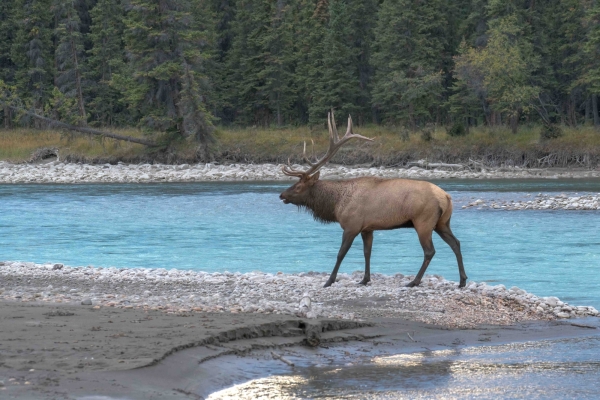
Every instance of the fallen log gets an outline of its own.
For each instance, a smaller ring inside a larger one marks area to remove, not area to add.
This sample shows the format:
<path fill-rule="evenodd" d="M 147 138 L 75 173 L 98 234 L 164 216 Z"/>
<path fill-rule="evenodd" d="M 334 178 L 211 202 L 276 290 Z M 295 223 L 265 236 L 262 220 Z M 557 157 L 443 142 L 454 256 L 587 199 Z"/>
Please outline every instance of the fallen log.
<path fill-rule="evenodd" d="M 157 144 L 150 140 L 112 133 L 86 127 L 81 127 L 69 124 L 39 115 L 33 112 L 13 106 L 8 105 L 8 107 L 16 111 L 48 123 L 52 127 L 70 130 L 88 134 L 98 135 L 118 140 L 126 141 L 140 144 L 151 147 L 157 146 Z"/>

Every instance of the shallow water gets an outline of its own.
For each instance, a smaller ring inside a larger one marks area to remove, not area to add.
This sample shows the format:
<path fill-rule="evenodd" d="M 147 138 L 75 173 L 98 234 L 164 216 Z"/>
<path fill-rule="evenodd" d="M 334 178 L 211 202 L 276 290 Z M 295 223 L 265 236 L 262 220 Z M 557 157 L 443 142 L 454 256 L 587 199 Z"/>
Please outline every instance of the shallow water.
<path fill-rule="evenodd" d="M 323 225 L 315 222 L 309 215 L 279 201 L 278 196 L 288 183 L 247 183 L 28 185 L 0 185 L 0 260 L 17 260 L 39 262 L 59 262 L 73 266 L 174 268 L 210 271 L 249 271 L 284 272 L 331 271 L 341 239 L 341 228 L 336 224 Z M 481 180 L 436 182 L 454 196 L 455 208 L 452 224 L 455 235 L 461 240 L 467 274 L 471 280 L 501 283 L 509 287 L 515 285 L 541 296 L 555 296 L 574 304 L 600 306 L 599 276 L 600 260 L 600 234 L 597 228 L 600 213 L 596 211 L 504 211 L 468 209 L 463 210 L 459 207 L 474 199 L 518 199 L 532 197 L 539 192 L 600 193 L 600 180 Z M 415 274 L 422 261 L 422 253 L 414 229 L 375 232 L 371 271 L 386 274 Z M 453 252 L 434 234 L 437 253 L 427 272 L 458 281 L 458 273 Z M 341 273 L 363 269 L 362 246 L 358 238 L 342 265 Z"/>
<path fill-rule="evenodd" d="M 208 399 L 312 399 L 316 398 L 357 399 L 414 399 L 425 398 L 446 399 L 465 398 L 488 399 L 596 399 L 600 390 L 600 357 L 600 336 L 596 334 L 590 336 L 565 339 L 536 341 L 492 346 L 472 347 L 420 352 L 409 354 L 350 357 L 339 358 L 325 365 L 312 363 L 304 358 L 288 356 L 296 365 L 293 369 L 262 362 L 253 364 L 252 360 L 237 361 L 237 368 L 255 374 L 256 378 L 212 394 Z M 270 376 L 260 376 L 265 373 L 275 373 Z M 240 367 L 241 362 L 249 364 Z"/>

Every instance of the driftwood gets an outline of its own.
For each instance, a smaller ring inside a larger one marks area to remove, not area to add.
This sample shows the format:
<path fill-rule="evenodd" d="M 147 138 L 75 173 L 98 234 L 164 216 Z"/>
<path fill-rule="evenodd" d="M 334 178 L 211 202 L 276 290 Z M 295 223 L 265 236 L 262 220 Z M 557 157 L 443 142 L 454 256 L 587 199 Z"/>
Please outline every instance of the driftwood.
<path fill-rule="evenodd" d="M 294 363 L 289 360 L 286 358 L 272 351 L 271 352 L 271 353 L 274 358 L 278 359 L 283 362 L 290 366 L 294 366 Z"/>
<path fill-rule="evenodd" d="M 157 146 L 154 142 L 146 139 L 133 137 L 124 135 L 120 135 L 115 133 L 102 131 L 96 129 L 85 127 L 81 127 L 54 120 L 50 118 L 39 115 L 33 112 L 9 105 L 8 107 L 16 111 L 24 113 L 24 114 L 40 120 L 47 123 L 53 127 L 70 130 L 88 134 L 98 135 L 114 139 L 136 143 L 151 147 Z"/>
<path fill-rule="evenodd" d="M 417 166 L 418 167 L 427 169 L 432 168 L 441 168 L 462 169 L 466 167 L 462 164 L 437 163 L 432 163 L 428 162 L 425 160 L 419 160 L 417 161 L 409 162 L 407 163 L 407 167 Z"/>

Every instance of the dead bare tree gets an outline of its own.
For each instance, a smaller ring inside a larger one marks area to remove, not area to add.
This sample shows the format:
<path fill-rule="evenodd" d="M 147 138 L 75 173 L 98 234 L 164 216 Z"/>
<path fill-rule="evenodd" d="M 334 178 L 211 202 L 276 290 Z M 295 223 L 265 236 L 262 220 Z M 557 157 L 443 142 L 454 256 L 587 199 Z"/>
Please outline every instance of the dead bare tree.
<path fill-rule="evenodd" d="M 467 279 L 464 269 L 459 242 L 450 230 L 450 221 L 453 207 L 450 195 L 434 184 L 423 181 L 403 179 L 387 179 L 367 177 L 336 181 L 319 180 L 319 169 L 327 163 L 345 143 L 352 139 L 374 140 L 352 132 L 352 120 L 350 116 L 346 133 L 340 140 L 332 111 L 327 115 L 330 139 L 329 149 L 322 158 L 313 163 L 306 155 L 306 142 L 304 146 L 304 159 L 310 166 L 307 171 L 295 170 L 288 166 L 283 167 L 282 172 L 288 176 L 299 177 L 299 181 L 281 193 L 280 198 L 285 204 L 290 203 L 309 210 L 317 221 L 325 223 L 338 222 L 343 230 L 342 242 L 334 269 L 324 286 L 327 287 L 334 283 L 340 266 L 356 236 L 360 233 L 364 243 L 365 270 L 364 277 L 360 284 L 367 284 L 370 280 L 370 259 L 374 231 L 402 228 L 415 228 L 424 252 L 424 260 L 418 274 L 407 286 L 411 287 L 419 285 L 435 252 L 432 240 L 433 230 L 448 244 L 456 255 L 460 278 L 459 287 L 464 287 Z"/>
<path fill-rule="evenodd" d="M 4 106 L 10 109 L 24 114 L 46 123 L 50 127 L 61 129 L 76 131 L 82 133 L 102 136 L 118 140 L 126 141 L 140 144 L 151 147 L 158 146 L 155 142 L 145 139 L 103 131 L 87 127 L 82 127 L 69 124 L 49 118 L 21 108 L 5 104 Z"/>

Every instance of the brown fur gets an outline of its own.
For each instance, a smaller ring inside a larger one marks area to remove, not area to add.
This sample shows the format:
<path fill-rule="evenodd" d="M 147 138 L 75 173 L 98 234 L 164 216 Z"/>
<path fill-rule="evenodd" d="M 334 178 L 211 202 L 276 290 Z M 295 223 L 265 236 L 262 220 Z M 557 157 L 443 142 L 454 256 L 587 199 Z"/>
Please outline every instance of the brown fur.
<path fill-rule="evenodd" d="M 343 241 L 336 266 L 326 286 L 333 283 L 342 260 L 356 236 L 360 233 L 365 241 L 365 277 L 361 283 L 367 283 L 370 279 L 370 273 L 367 244 L 372 241 L 372 232 L 376 230 L 386 230 L 402 228 L 414 228 L 417 232 L 426 257 L 415 279 L 411 282 L 411 286 L 418 285 L 431 259 L 435 253 L 431 236 L 434 230 L 450 245 L 457 257 L 462 287 L 466 281 L 459 243 L 450 231 L 450 221 L 453 209 L 450 195 L 437 186 L 429 182 L 404 179 L 386 179 L 367 177 L 338 181 L 320 181 L 317 173 L 310 177 L 303 177 L 294 185 L 282 193 L 280 197 L 284 202 L 294 204 L 309 211 L 317 221 L 325 223 L 339 222 L 344 232 Z"/>

